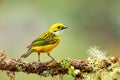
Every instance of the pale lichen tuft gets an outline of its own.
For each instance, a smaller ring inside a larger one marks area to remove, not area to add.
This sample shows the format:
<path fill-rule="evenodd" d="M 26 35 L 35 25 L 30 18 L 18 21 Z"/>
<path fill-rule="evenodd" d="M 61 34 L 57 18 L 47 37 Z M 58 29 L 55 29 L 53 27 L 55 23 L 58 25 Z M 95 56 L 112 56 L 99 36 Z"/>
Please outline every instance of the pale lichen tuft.
<path fill-rule="evenodd" d="M 102 50 L 98 47 L 95 45 L 94 46 L 89 48 L 87 52 L 88 53 L 90 57 L 92 57 L 100 59 L 106 59 L 106 54 L 105 56 L 106 52 Z"/>

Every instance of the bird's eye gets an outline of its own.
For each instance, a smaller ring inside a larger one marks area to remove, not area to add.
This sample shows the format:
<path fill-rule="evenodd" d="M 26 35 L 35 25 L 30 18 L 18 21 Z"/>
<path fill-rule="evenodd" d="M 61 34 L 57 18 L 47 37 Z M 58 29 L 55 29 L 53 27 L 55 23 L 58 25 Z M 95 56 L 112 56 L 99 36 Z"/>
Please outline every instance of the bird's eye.
<path fill-rule="evenodd" d="M 60 26 L 56 27 L 59 29 L 60 29 Z"/>

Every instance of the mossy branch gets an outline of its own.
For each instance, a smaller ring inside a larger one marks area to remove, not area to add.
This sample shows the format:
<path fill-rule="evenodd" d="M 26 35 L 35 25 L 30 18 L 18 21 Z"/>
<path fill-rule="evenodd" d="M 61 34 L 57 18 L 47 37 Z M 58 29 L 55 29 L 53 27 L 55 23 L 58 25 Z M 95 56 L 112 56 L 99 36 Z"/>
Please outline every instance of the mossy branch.
<path fill-rule="evenodd" d="M 10 80 L 14 80 L 14 73 L 17 72 L 21 72 L 37 74 L 41 76 L 48 76 L 63 75 L 67 74 L 73 76 L 74 78 L 74 80 L 108 80 L 106 79 L 113 80 L 120 80 L 120 57 L 112 57 L 104 59 L 103 59 L 96 57 L 90 57 L 86 60 L 82 60 L 68 59 L 64 59 L 60 61 L 57 62 L 53 61 L 43 62 L 45 63 L 39 62 L 31 62 L 21 61 L 18 59 L 6 59 L 6 56 L 4 52 L 0 52 L 0 70 L 3 71 L 7 71 L 8 76 L 12 79 Z"/>

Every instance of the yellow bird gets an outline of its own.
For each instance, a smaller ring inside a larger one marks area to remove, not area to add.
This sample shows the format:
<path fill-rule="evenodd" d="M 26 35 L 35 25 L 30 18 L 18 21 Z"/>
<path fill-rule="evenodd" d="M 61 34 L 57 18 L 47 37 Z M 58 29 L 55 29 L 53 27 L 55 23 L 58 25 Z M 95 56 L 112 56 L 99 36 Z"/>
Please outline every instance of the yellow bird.
<path fill-rule="evenodd" d="M 20 58 L 20 59 L 27 58 L 31 53 L 36 52 L 38 53 L 38 61 L 40 61 L 40 54 L 43 53 L 47 53 L 47 55 L 53 59 L 54 60 L 55 60 L 50 54 L 51 50 L 53 49 L 59 44 L 60 40 L 60 35 L 59 35 L 61 31 L 67 28 L 66 26 L 65 26 L 61 23 L 57 23 L 55 24 L 54 24 L 50 27 L 48 31 L 42 34 L 30 44 L 27 48 L 28 48 L 27 52 L 23 54 Z"/>

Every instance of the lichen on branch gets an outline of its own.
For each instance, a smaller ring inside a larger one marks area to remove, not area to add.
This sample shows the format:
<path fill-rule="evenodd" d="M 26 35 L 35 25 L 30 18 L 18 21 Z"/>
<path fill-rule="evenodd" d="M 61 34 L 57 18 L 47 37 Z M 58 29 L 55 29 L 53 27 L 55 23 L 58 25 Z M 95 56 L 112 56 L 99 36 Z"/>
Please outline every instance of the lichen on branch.
<path fill-rule="evenodd" d="M 10 80 L 14 80 L 15 72 L 20 72 L 36 74 L 38 75 L 47 77 L 48 76 L 63 75 L 67 74 L 73 76 L 74 78 L 74 80 L 108 80 L 106 79 L 113 80 L 120 80 L 120 57 L 106 57 L 103 52 L 95 47 L 91 48 L 91 51 L 89 50 L 90 55 L 89 55 L 88 59 L 84 60 L 79 60 L 67 58 L 57 62 L 53 60 L 46 62 L 38 62 L 30 61 L 32 62 L 22 61 L 18 59 L 6 59 L 6 54 L 4 52 L 0 52 L 0 70 L 8 72 L 7 73 L 7 75 L 12 79 Z M 102 55 L 99 54 L 103 53 L 102 54 Z M 102 57 L 103 56 L 105 57 Z"/>

